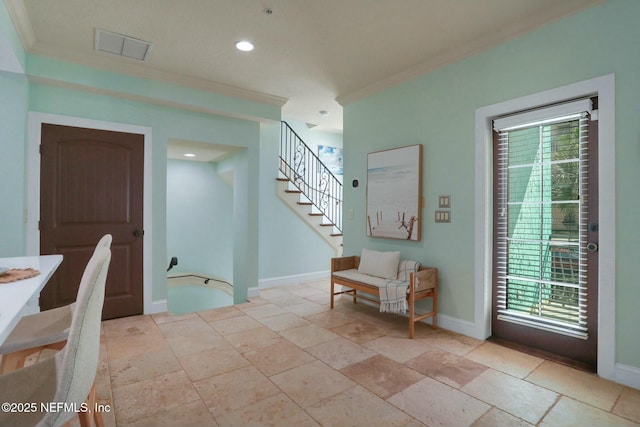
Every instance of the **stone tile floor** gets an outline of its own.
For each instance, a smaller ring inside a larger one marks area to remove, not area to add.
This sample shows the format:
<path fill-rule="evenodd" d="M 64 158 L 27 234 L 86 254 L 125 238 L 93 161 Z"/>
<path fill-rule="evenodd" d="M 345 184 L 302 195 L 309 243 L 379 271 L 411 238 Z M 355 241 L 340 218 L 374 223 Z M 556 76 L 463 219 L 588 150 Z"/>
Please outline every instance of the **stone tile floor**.
<path fill-rule="evenodd" d="M 98 402 L 112 406 L 113 410 L 103 415 L 107 426 L 385 426 L 640 426 L 640 391 L 556 363 L 440 329 L 418 324 L 416 340 L 407 339 L 407 320 L 401 316 L 378 313 L 376 308 L 361 304 L 353 305 L 349 299 L 338 300 L 334 310 L 329 309 L 328 279 L 293 286 L 263 290 L 260 297 L 245 304 L 178 316 L 167 313 L 110 320 L 103 323 L 100 365 L 97 380 Z"/>

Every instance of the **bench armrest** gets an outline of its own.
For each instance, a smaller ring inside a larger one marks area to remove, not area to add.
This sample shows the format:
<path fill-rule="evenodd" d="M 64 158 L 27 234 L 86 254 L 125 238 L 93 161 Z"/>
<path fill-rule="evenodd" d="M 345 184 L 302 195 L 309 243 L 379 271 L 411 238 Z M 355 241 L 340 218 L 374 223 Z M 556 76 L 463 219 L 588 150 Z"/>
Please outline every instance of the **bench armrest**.
<path fill-rule="evenodd" d="M 424 290 L 433 289 L 437 288 L 438 284 L 438 269 L 429 267 L 422 267 L 418 272 L 412 273 L 414 281 L 415 287 L 415 292 L 419 292 Z"/>
<path fill-rule="evenodd" d="M 345 257 L 331 258 L 331 272 L 347 270 L 351 269 L 358 268 L 359 264 L 359 256 L 347 256 Z"/>

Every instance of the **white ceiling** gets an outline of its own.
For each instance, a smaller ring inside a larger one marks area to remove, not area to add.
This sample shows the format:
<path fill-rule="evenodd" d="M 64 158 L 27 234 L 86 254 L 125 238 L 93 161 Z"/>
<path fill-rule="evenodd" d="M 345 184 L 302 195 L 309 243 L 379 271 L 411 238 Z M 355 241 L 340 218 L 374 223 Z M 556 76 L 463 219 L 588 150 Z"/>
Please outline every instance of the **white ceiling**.
<path fill-rule="evenodd" d="M 215 163 L 225 159 L 231 156 L 240 149 L 236 147 L 221 145 L 217 145 L 205 142 L 193 141 L 187 140 L 169 139 L 167 147 L 167 158 L 181 160 L 189 160 Z M 185 154 L 193 154 L 194 156 L 186 158 Z"/>
<path fill-rule="evenodd" d="M 179 83 L 251 99 L 260 99 L 263 94 L 289 99 L 283 107 L 283 117 L 306 122 L 322 130 L 342 131 L 342 105 L 390 86 L 460 59 L 604 1 L 598 0 L 241 0 L 4 0 L 25 48 L 30 52 L 125 73 Z M 150 42 L 154 45 L 146 63 L 94 51 L 94 32 L 97 27 Z M 250 39 L 255 45 L 255 50 L 249 53 L 237 51 L 234 46 L 239 39 Z M 320 116 L 319 110 L 327 110 L 330 115 Z"/>

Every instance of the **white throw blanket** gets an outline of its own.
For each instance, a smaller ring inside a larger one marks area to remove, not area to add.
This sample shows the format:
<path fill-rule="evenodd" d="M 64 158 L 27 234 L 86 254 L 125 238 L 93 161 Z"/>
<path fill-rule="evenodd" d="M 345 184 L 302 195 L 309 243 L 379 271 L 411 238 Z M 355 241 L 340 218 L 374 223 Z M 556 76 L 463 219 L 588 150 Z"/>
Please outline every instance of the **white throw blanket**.
<path fill-rule="evenodd" d="M 407 307 L 407 302 L 406 297 L 409 284 L 409 281 L 390 280 L 385 285 L 379 287 L 380 301 L 380 312 L 401 313 L 406 313 Z"/>

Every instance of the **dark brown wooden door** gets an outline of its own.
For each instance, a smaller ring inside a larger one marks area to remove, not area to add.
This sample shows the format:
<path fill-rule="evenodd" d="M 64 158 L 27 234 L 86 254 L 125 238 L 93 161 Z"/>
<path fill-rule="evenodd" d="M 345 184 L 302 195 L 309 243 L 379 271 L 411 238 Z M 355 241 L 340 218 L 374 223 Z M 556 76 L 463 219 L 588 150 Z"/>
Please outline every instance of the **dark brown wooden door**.
<path fill-rule="evenodd" d="M 47 124 L 43 124 L 41 146 L 40 219 L 40 254 L 63 254 L 64 261 L 42 292 L 40 298 L 41 310 L 67 305 L 75 300 L 82 273 L 99 239 L 107 232 L 113 236 L 111 262 L 106 287 L 103 320 L 143 313 L 143 179 L 144 135 Z"/>

